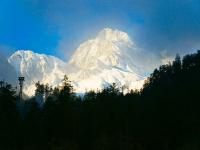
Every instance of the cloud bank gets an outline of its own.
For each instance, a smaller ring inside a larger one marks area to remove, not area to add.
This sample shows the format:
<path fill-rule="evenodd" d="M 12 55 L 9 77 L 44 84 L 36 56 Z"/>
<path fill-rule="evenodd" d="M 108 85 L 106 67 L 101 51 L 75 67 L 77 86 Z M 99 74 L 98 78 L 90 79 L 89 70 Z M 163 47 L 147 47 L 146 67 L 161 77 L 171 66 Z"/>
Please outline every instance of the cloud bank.
<path fill-rule="evenodd" d="M 121 1 L 117 0 L 111 1 L 104 0 L 100 1 L 92 1 L 88 0 L 84 1 L 75 1 L 63 0 L 59 1 L 51 0 L 45 4 L 48 8 L 46 13 L 49 24 L 53 24 L 59 29 L 60 39 L 58 43 L 57 49 L 65 53 L 67 58 L 73 53 L 73 50 L 77 48 L 80 43 L 94 36 L 100 30 L 105 27 L 117 28 L 130 34 L 130 35 L 141 49 L 141 53 L 145 55 L 149 54 L 149 58 L 147 61 L 152 62 L 149 64 L 157 64 L 164 61 L 165 57 L 170 59 L 178 53 L 181 55 L 195 51 L 200 48 L 200 12 L 199 14 L 200 6 L 200 2 L 197 0 L 186 0 L 182 1 L 178 0 L 138 0 L 127 0 Z"/>

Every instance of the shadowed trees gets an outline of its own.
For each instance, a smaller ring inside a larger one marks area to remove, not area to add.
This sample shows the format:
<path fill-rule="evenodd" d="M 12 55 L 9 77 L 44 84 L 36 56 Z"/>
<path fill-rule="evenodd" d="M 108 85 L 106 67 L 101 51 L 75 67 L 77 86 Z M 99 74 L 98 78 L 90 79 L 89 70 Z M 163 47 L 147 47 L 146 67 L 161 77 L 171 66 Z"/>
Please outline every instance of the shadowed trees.
<path fill-rule="evenodd" d="M 16 98 L 14 89 L 8 84 L 3 81 L 1 81 L 0 94 L 0 149 L 14 149 L 14 148 L 19 146 L 18 143 L 20 140 L 21 136 L 19 135 L 20 125 L 20 118 L 19 114 L 17 110 L 17 98 Z"/>
<path fill-rule="evenodd" d="M 0 149 L 52 149 L 61 150 L 65 149 L 76 150 L 80 150 L 84 149 L 91 150 L 150 150 L 173 150 L 186 149 L 194 150 L 200 148 L 199 142 L 200 138 L 200 87 L 200 50 L 197 53 L 184 56 L 182 60 L 178 54 L 173 62 L 162 66 L 154 70 L 145 82 L 143 89 L 140 91 L 132 91 L 124 95 L 116 84 L 111 85 L 101 91 L 96 92 L 92 91 L 87 92 L 84 96 L 80 97 L 76 96 L 70 81 L 65 75 L 61 86 L 53 88 L 38 82 L 36 85 L 36 95 L 24 103 L 26 110 L 23 116 L 20 117 L 17 109 L 15 91 L 8 85 L 0 87 Z M 42 96 L 44 102 L 42 106 L 37 101 L 37 96 Z"/>

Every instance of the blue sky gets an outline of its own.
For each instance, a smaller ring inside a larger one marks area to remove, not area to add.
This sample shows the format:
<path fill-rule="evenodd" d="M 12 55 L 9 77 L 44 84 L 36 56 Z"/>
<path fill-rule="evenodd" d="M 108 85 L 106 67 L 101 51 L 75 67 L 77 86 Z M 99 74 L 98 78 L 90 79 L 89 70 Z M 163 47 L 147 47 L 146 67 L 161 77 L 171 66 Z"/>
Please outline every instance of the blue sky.
<path fill-rule="evenodd" d="M 149 53 L 163 57 L 163 55 L 169 56 L 174 55 L 177 53 L 183 54 L 195 51 L 196 49 L 200 49 L 200 0 L 0 0 L 0 52 L 8 57 L 13 52 L 18 49 L 29 49 L 35 52 L 54 55 L 63 59 L 67 59 L 74 49 L 78 47 L 80 43 L 92 37 L 94 37 L 97 32 L 106 27 L 116 28 L 126 32 L 133 38 L 137 45 Z"/>

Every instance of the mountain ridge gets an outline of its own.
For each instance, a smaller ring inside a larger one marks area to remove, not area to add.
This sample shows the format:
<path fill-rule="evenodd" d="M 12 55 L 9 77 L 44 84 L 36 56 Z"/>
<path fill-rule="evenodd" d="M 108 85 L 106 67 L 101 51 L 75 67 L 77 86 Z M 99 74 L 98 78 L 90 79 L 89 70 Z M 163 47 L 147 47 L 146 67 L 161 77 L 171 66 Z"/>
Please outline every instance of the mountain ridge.
<path fill-rule="evenodd" d="M 26 94 L 30 96 L 34 94 L 35 88 L 34 82 L 40 81 L 43 83 L 47 83 L 52 86 L 58 86 L 62 80 L 63 76 L 66 74 L 72 82 L 73 87 L 74 85 L 75 92 L 82 93 L 89 90 L 95 90 L 103 88 L 109 84 L 116 83 L 120 86 L 127 85 L 130 89 L 141 88 L 144 80 L 144 78 L 140 75 L 137 67 L 131 59 L 129 52 L 132 47 L 134 47 L 134 44 L 130 38 L 127 33 L 120 31 L 116 29 L 115 30 L 107 28 L 105 28 L 94 38 L 84 42 L 77 48 L 69 61 L 65 62 L 53 56 L 42 54 L 35 53 L 29 50 L 18 50 L 8 58 L 8 62 L 14 67 L 19 75 L 23 75 L 26 79 L 24 91 Z"/>

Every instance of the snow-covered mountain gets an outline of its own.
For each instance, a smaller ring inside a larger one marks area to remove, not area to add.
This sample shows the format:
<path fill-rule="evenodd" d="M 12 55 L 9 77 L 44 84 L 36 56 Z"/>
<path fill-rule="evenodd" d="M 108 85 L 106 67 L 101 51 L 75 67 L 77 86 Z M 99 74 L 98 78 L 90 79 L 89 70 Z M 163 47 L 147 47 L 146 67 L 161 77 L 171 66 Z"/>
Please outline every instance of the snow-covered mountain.
<path fill-rule="evenodd" d="M 39 81 L 46 84 L 47 83 L 51 85 L 58 85 L 61 81 L 63 77 L 66 73 L 65 71 L 66 69 L 66 63 L 55 57 L 42 54 L 32 53 L 34 52 L 26 50 L 28 51 L 21 50 L 16 52 L 12 55 L 9 57 L 8 62 L 16 69 L 18 76 L 21 75 L 25 77 L 25 85 L 24 90 L 25 94 L 29 95 L 30 96 L 34 94 L 35 90 L 35 84 L 38 80 Z"/>
<path fill-rule="evenodd" d="M 43 83 L 48 83 L 53 86 L 59 85 L 65 73 L 68 75 L 70 80 L 71 80 L 76 92 L 83 93 L 87 90 L 92 90 L 101 89 L 105 86 L 114 82 L 121 86 L 125 85 L 129 87 L 129 89 L 140 88 L 143 83 L 143 77 L 140 76 L 139 68 L 135 65 L 134 60 L 130 57 L 135 45 L 130 38 L 127 33 L 118 30 L 114 30 L 107 28 L 99 32 L 99 33 L 96 37 L 85 42 L 80 45 L 75 51 L 70 60 L 66 63 L 59 59 L 55 57 L 42 54 L 33 53 L 32 51 L 26 51 L 22 50 L 18 51 L 11 55 L 8 61 L 16 70 L 18 74 L 25 76 L 25 87 L 24 92 L 30 96 L 34 94 L 35 87 L 34 82 L 39 81 Z"/>
<path fill-rule="evenodd" d="M 98 88 L 100 89 L 107 85 L 111 83 L 116 83 L 120 86 L 126 85 L 130 88 L 140 88 L 144 79 L 139 75 L 139 69 L 134 64 L 134 60 L 131 59 L 131 55 L 130 51 L 133 50 L 134 44 L 130 38 L 127 33 L 118 30 L 114 30 L 106 28 L 99 32 L 99 33 L 96 37 L 85 42 L 80 45 L 75 52 L 69 62 L 74 68 L 77 68 L 75 72 L 69 74 L 69 78 L 75 83 L 74 86 L 78 92 L 82 92 L 86 90 L 96 89 Z"/>
<path fill-rule="evenodd" d="M 70 61 L 70 63 L 82 69 L 88 69 L 90 70 L 101 67 L 102 65 L 107 66 L 114 66 L 127 69 L 127 65 L 132 66 L 131 64 L 131 60 L 128 55 L 126 49 L 134 45 L 126 33 L 116 30 L 114 30 L 106 28 L 101 31 L 96 38 L 87 41 L 81 44 L 75 52 Z M 128 59 L 125 62 L 124 59 Z"/>

